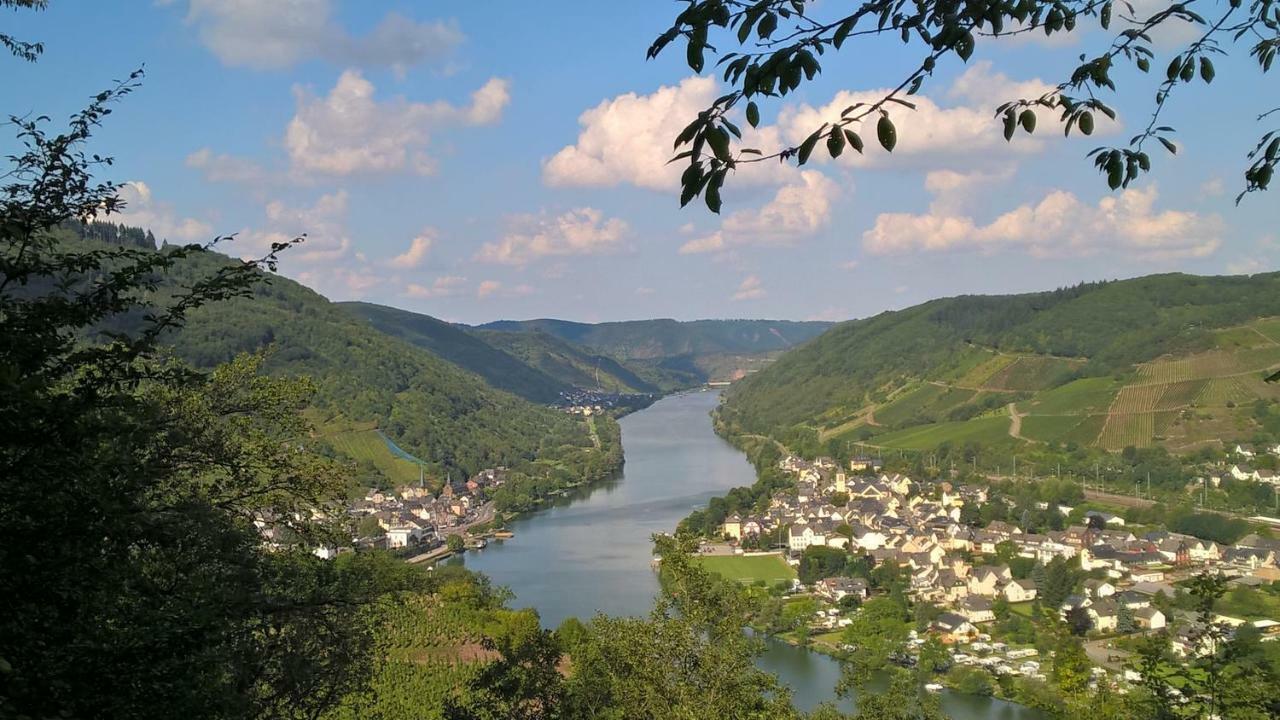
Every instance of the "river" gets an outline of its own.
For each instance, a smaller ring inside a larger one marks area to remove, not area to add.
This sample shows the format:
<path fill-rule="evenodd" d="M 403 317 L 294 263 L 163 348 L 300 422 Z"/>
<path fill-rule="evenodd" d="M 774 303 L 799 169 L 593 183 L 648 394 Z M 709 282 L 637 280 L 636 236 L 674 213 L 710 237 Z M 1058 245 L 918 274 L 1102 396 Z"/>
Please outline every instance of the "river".
<path fill-rule="evenodd" d="M 515 537 L 465 555 L 465 566 L 483 573 L 516 593 L 514 605 L 536 607 L 545 626 L 553 628 L 570 615 L 586 620 L 598 612 L 614 615 L 642 615 L 648 613 L 659 587 L 651 566 L 653 533 L 671 532 L 682 517 L 731 488 L 754 483 L 754 470 L 741 452 L 714 434 L 709 416 L 719 400 L 717 390 L 673 395 L 620 420 L 626 460 L 623 476 L 564 497 L 557 505 L 511 523 Z M 758 664 L 792 688 L 796 705 L 807 710 L 824 701 L 835 701 L 834 687 L 840 675 L 839 664 L 830 657 L 772 640 Z M 955 720 L 995 718 L 1002 720 L 1038 720 L 1043 716 L 1027 708 L 994 699 L 943 692 L 942 707 Z M 853 704 L 846 700 L 841 706 L 850 711 Z"/>

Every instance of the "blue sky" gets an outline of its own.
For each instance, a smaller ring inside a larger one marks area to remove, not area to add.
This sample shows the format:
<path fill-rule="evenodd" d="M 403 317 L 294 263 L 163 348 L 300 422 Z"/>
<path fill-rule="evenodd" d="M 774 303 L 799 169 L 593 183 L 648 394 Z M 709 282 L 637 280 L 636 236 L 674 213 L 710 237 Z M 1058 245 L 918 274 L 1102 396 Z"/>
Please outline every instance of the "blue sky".
<path fill-rule="evenodd" d="M 44 13 L 6 13 L 0 20 L 13 35 L 45 42 L 45 56 L 34 66 L 5 59 L 4 110 L 65 116 L 110 81 L 145 63 L 146 85 L 117 108 L 92 149 L 117 158 L 113 179 L 132 181 L 124 222 L 147 225 L 174 242 L 238 233 L 228 252 L 248 256 L 274 239 L 306 231 L 309 243 L 286 256 L 281 270 L 335 300 L 365 299 L 469 323 L 501 318 L 554 317 L 590 321 L 660 317 L 853 318 L 952 294 L 1021 292 L 1092 280 L 1178 270 L 1206 274 L 1272 270 L 1280 253 L 1274 200 L 1262 194 L 1234 207 L 1246 153 L 1262 130 L 1253 122 L 1276 87 L 1244 58 L 1220 60 L 1215 84 L 1181 88 L 1164 120 L 1181 132 L 1179 156 L 1156 155 L 1157 172 L 1125 193 L 1109 193 L 1083 156 L 1098 139 L 1066 139 L 1042 116 L 1040 133 L 1004 144 L 993 106 L 1064 77 L 1076 56 L 1107 40 L 1095 30 L 1070 41 L 1005 40 L 980 46 L 969 63 L 945 62 L 922 92 L 919 112 L 896 115 L 902 140 L 892 157 L 871 149 L 863 160 L 754 168 L 731 181 L 720 218 L 699 206 L 679 209 L 673 169 L 662 166 L 676 127 L 719 93 L 713 77 L 695 78 L 684 64 L 682 46 L 648 62 L 644 50 L 680 7 L 677 3 L 505 2 L 444 3 L 319 0 L 171 0 L 110 3 L 56 2 Z M 899 44 L 851 45 L 799 94 L 765 108 L 760 142 L 793 139 L 863 93 L 896 84 L 910 56 Z M 1098 126 L 1114 143 L 1143 125 L 1156 78 L 1123 71 L 1119 126 Z M 1156 45 L 1166 54 L 1179 37 L 1173 30 Z"/>

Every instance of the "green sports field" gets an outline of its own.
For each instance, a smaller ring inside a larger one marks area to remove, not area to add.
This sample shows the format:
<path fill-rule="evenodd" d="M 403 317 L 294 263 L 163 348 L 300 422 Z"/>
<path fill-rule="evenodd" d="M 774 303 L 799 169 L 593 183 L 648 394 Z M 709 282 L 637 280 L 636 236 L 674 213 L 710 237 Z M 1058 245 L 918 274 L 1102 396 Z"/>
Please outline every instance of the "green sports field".
<path fill-rule="evenodd" d="M 771 584 L 780 580 L 790 580 L 796 577 L 795 571 L 779 555 L 735 556 L 701 556 L 697 559 L 704 567 L 729 579 L 748 584 L 762 579 Z"/>

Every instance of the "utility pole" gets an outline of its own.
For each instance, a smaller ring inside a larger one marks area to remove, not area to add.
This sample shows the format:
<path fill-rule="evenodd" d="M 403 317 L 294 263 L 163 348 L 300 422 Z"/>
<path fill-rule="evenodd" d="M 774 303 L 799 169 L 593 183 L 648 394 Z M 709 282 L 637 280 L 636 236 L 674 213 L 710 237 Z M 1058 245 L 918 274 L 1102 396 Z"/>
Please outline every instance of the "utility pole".
<path fill-rule="evenodd" d="M 1149 500 L 1151 496 L 1150 487 L 1150 470 L 1147 473 L 1147 492 L 1146 496 Z"/>

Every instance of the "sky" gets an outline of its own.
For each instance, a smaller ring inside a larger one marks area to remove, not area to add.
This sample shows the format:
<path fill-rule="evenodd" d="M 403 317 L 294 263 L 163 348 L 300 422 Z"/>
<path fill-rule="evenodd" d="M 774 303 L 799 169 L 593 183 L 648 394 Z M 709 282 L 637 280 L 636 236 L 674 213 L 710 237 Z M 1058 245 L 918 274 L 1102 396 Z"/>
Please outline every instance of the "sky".
<path fill-rule="evenodd" d="M 955 294 L 1023 292 L 1160 272 L 1247 273 L 1274 270 L 1280 257 L 1280 224 L 1274 198 L 1258 193 L 1235 205 L 1248 152 L 1264 130 L 1254 119 L 1275 104 L 1277 78 L 1262 76 L 1243 51 L 1218 61 L 1215 83 L 1180 87 L 1162 121 L 1179 131 L 1177 156 L 1154 152 L 1155 172 L 1123 192 L 1110 192 L 1084 155 L 1100 142 L 1121 143 L 1146 123 L 1158 77 L 1120 70 L 1116 123 L 1100 122 L 1093 138 L 1066 137 L 1042 114 L 1038 133 L 1006 143 L 993 110 L 1001 102 L 1033 94 L 1069 75 L 1079 54 L 1104 48 L 1108 36 L 1092 28 L 1065 38 L 1007 38 L 981 43 L 969 61 L 944 60 L 917 97 L 917 110 L 895 112 L 900 144 L 891 155 L 877 148 L 804 166 L 757 165 L 730 178 L 719 217 L 699 203 L 679 208 L 678 166 L 666 164 L 677 132 L 724 90 L 713 72 L 698 76 L 685 65 L 682 43 L 649 61 L 644 51 L 683 6 L 675 2 L 506 1 L 456 3 L 367 0 L 129 0 L 109 4 L 55 0 L 46 12 L 0 12 L 0 28 L 21 39 L 44 41 L 45 53 L 35 65 L 5 58 L 0 90 L 5 114 L 65 117 L 110 83 L 145 65 L 144 86 L 118 105 L 90 149 L 115 158 L 109 179 L 128 182 L 123 223 L 145 226 L 172 243 L 235 235 L 222 251 L 253 258 L 274 241 L 306 233 L 307 242 L 285 254 L 279 270 L 334 300 L 366 300 L 462 322 L 549 317 L 591 322 L 659 317 L 845 320 Z M 875 41 L 826 56 L 819 78 L 781 101 L 763 103 L 761 127 L 747 138 L 763 146 L 798 140 L 858 99 L 898 83 L 915 55 L 901 44 Z M 1156 38 L 1159 69 L 1188 30 L 1171 27 Z"/>

